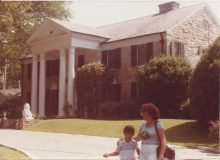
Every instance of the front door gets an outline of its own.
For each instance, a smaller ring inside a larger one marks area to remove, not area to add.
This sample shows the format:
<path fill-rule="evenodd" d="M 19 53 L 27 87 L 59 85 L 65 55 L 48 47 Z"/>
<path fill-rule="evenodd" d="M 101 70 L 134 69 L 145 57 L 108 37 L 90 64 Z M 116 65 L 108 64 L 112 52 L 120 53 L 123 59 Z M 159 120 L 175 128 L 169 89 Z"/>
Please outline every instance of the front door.
<path fill-rule="evenodd" d="M 45 106 L 46 104 L 45 109 L 45 113 L 47 117 L 56 117 L 58 114 L 58 98 L 59 100 L 58 93 L 59 93 L 58 89 L 56 90 L 47 90 L 46 93 L 46 97 L 45 104 L 46 102 Z"/>

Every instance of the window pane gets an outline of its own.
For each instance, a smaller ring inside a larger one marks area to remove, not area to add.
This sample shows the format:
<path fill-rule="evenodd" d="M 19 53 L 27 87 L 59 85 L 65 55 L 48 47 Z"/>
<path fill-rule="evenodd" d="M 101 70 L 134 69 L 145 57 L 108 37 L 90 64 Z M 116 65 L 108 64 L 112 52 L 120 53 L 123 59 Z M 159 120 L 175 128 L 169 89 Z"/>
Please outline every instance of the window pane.
<path fill-rule="evenodd" d="M 28 64 L 27 67 L 27 78 L 28 80 L 32 79 L 32 64 Z"/>
<path fill-rule="evenodd" d="M 59 76 L 59 60 L 48 60 L 46 63 L 46 76 L 48 77 L 52 77 Z"/>
<path fill-rule="evenodd" d="M 175 43 L 175 55 L 180 56 L 181 54 L 180 43 L 176 42 Z"/>
<path fill-rule="evenodd" d="M 148 43 L 147 46 L 147 56 L 146 54 L 147 58 L 146 56 L 147 63 L 150 59 L 151 57 L 152 59 L 153 53 L 153 43 Z"/>
<path fill-rule="evenodd" d="M 108 66 L 111 68 L 120 68 L 121 66 L 121 49 L 119 48 L 117 49 L 116 49 L 108 51 Z"/>
<path fill-rule="evenodd" d="M 107 64 L 107 51 L 102 51 L 102 64 L 108 65 Z"/>
<path fill-rule="evenodd" d="M 147 53 L 147 44 L 142 44 L 144 45 L 139 45 L 138 48 L 138 65 L 142 65 L 146 63 L 147 55 L 146 57 Z"/>

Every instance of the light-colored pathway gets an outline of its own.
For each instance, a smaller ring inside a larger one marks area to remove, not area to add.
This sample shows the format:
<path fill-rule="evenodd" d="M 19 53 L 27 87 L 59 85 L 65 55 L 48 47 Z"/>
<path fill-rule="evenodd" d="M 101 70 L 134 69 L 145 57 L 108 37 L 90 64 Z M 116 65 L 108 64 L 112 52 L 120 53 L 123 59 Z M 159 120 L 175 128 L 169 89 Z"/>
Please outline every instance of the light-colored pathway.
<path fill-rule="evenodd" d="M 58 133 L 40 132 L 36 132 L 16 130 L 0 130 L 0 144 L 7 145 L 25 151 L 35 159 L 103 159 L 102 154 L 106 152 L 110 152 L 115 150 L 117 139 L 115 138 L 111 138 L 91 136 L 75 135 Z M 190 149 L 178 146 L 173 146 L 176 151 L 176 159 L 193 159 L 197 160 L 199 159 L 208 160 L 212 159 L 219 160 L 220 156 L 216 154 L 203 152 L 197 149 Z M 108 159 L 119 159 L 116 157 L 112 157 Z"/>

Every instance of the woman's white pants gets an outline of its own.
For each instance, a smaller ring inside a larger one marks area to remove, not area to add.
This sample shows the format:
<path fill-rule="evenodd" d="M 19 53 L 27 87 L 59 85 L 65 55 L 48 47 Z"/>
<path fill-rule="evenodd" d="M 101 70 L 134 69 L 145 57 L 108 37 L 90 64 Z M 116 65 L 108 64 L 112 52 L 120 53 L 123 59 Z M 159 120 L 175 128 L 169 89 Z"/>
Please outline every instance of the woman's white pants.
<path fill-rule="evenodd" d="M 141 145 L 140 160 L 157 160 L 157 149 L 158 145 L 153 145 L 143 144 Z"/>

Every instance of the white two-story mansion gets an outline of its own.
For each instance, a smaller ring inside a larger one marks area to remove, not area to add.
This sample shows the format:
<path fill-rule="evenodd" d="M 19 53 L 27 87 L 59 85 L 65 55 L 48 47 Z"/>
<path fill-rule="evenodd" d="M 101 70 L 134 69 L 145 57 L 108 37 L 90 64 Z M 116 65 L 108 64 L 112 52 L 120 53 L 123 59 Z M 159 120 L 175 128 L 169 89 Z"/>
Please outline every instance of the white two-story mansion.
<path fill-rule="evenodd" d="M 153 56 L 160 55 L 183 56 L 189 59 L 193 66 L 195 65 L 204 51 L 220 34 L 220 26 L 218 21 L 209 7 L 205 4 L 200 4 L 182 8 L 179 8 L 179 3 L 174 2 L 170 2 L 159 5 L 159 12 L 153 15 L 143 17 L 113 24 L 96 28 L 75 24 L 69 21 L 53 19 L 46 19 L 33 34 L 29 39 L 28 43 L 31 47 L 31 53 L 22 59 L 22 99 L 24 103 L 26 102 L 30 103 L 32 113 L 37 114 L 41 117 L 46 117 L 51 116 L 60 117 L 64 116 L 63 106 L 67 102 L 73 105 L 73 110 L 77 111 L 77 99 L 74 84 L 75 73 L 77 69 L 85 64 L 92 62 L 99 62 L 108 65 L 114 73 L 114 78 L 111 89 L 109 92 L 111 100 L 119 101 L 128 98 L 134 98 L 138 96 L 138 90 L 136 76 L 137 66 L 144 64 Z"/>

